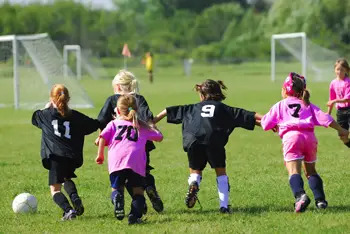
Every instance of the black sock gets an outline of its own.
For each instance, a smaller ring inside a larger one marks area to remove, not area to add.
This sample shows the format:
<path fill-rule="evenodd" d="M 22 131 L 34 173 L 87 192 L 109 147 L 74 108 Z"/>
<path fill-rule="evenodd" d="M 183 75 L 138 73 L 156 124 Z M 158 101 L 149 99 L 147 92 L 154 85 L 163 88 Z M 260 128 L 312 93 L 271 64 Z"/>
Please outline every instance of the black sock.
<path fill-rule="evenodd" d="M 60 192 L 53 194 L 53 199 L 56 204 L 66 213 L 73 208 L 71 206 L 68 201 L 68 200 L 65 195 L 61 192 Z"/>
<path fill-rule="evenodd" d="M 125 187 L 131 197 L 133 197 L 133 187 L 130 186 L 128 182 L 125 184 Z"/>
<path fill-rule="evenodd" d="M 113 205 L 114 203 L 114 199 L 118 193 L 122 193 L 122 192 L 117 190 L 113 190 L 110 197 Z"/>
<path fill-rule="evenodd" d="M 131 209 L 130 214 L 133 214 L 135 217 L 140 218 L 142 217 L 144 209 L 145 203 L 145 199 L 143 195 L 136 195 L 132 197 L 134 198 L 133 199 L 131 205 Z"/>
<path fill-rule="evenodd" d="M 318 174 L 314 174 L 316 175 L 311 175 L 308 180 L 309 186 L 312 191 L 314 195 L 314 197 L 316 201 L 321 200 L 325 200 L 325 195 L 323 187 L 323 182 L 321 178 Z"/>
<path fill-rule="evenodd" d="M 68 180 L 64 182 L 64 188 L 65 190 L 68 194 L 72 202 L 76 200 L 76 199 L 80 199 L 79 195 L 78 197 L 77 189 L 74 182 L 72 180 Z"/>
<path fill-rule="evenodd" d="M 156 189 L 155 183 L 155 179 L 154 179 L 153 175 L 152 175 L 148 172 L 147 174 L 146 172 L 145 183 L 145 187 L 151 186 L 155 188 Z"/>
<path fill-rule="evenodd" d="M 289 179 L 290 186 L 292 190 L 294 197 L 296 198 L 305 193 L 304 188 L 304 183 L 302 178 L 300 174 L 293 174 Z"/>

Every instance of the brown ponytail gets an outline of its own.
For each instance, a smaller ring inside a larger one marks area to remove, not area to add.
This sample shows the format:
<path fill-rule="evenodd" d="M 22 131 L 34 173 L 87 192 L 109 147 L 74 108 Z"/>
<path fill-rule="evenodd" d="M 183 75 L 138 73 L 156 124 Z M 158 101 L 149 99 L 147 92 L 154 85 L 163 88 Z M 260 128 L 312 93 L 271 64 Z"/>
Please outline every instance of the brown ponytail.
<path fill-rule="evenodd" d="M 207 80 L 200 84 L 196 84 L 194 88 L 195 90 L 201 94 L 204 98 L 204 100 L 210 100 L 221 101 L 225 99 L 227 97 L 222 93 L 222 89 L 226 90 L 227 88 L 221 80 L 216 81 L 209 79 L 207 79 Z"/>
<path fill-rule="evenodd" d="M 306 89 L 305 88 L 302 95 L 302 99 L 305 104 L 305 105 L 309 106 L 310 104 L 310 92 Z"/>
<path fill-rule="evenodd" d="M 70 96 L 68 90 L 64 85 L 60 84 L 55 84 L 52 88 L 50 94 L 51 101 L 56 105 L 58 111 L 63 117 L 67 117 L 70 113 L 71 111 L 68 106 L 68 103 L 70 99 Z"/>
<path fill-rule="evenodd" d="M 133 122 L 133 126 L 137 128 L 139 128 L 140 127 L 138 119 L 137 110 L 137 105 L 135 97 L 131 95 L 122 95 L 118 98 L 117 107 L 120 113 L 119 112 L 120 117 L 121 115 L 125 120 Z"/>

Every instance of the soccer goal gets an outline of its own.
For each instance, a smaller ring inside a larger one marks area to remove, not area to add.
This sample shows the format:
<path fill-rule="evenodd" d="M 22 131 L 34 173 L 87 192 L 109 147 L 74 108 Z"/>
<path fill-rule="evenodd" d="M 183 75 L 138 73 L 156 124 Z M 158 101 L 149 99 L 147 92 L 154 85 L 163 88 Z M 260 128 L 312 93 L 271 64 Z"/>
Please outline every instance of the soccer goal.
<path fill-rule="evenodd" d="M 50 89 L 54 84 L 59 83 L 64 84 L 70 91 L 71 97 L 70 105 L 75 108 L 90 108 L 94 106 L 84 90 L 80 85 L 76 79 L 72 79 L 70 75 L 66 77 L 64 75 L 64 64 L 62 56 L 57 49 L 55 45 L 50 38 L 48 34 L 40 34 L 20 36 L 14 35 L 0 36 L 0 107 L 13 106 L 17 109 L 21 108 L 25 109 L 42 108 L 48 102 Z M 71 70 L 67 67 L 66 73 L 72 74 Z"/>
<path fill-rule="evenodd" d="M 304 32 L 300 32 L 298 33 L 274 34 L 271 38 L 271 81 L 281 80 L 285 78 L 289 72 L 293 71 L 303 75 L 309 80 L 318 82 L 329 81 L 334 78 L 334 70 L 333 66 L 335 61 L 340 56 L 335 52 L 318 45 L 309 40 Z"/>
<path fill-rule="evenodd" d="M 64 73 L 66 77 L 71 73 L 66 72 L 70 69 L 74 71 L 76 78 L 80 80 L 82 76 L 91 78 L 95 80 L 108 77 L 107 73 L 98 59 L 93 56 L 92 55 L 91 51 L 87 50 L 83 50 L 80 45 L 65 45 L 63 49 L 64 67 Z"/>

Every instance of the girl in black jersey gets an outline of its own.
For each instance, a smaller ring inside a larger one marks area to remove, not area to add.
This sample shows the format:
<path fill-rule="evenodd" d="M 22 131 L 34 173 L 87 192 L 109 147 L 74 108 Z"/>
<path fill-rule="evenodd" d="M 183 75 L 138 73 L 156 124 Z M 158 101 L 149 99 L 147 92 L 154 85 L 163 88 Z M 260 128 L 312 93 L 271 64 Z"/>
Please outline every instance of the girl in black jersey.
<path fill-rule="evenodd" d="M 34 111 L 32 118 L 32 124 L 42 130 L 41 149 L 41 153 L 42 163 L 45 168 L 49 170 L 49 184 L 52 196 L 54 201 L 64 212 L 62 220 L 69 220 L 73 219 L 78 215 L 83 215 L 84 209 L 81 199 L 78 194 L 77 189 L 72 179 L 77 177 L 74 172 L 76 168 L 79 168 L 83 163 L 83 152 L 84 136 L 96 131 L 99 127 L 99 121 L 90 118 L 83 114 L 68 107 L 68 103 L 70 99 L 69 93 L 66 87 L 60 84 L 53 85 L 50 95 L 50 100 L 45 109 Z M 65 195 L 61 191 L 62 184 L 64 184 L 64 188 L 68 195 L 73 205 L 73 209 Z"/>
<path fill-rule="evenodd" d="M 258 124 L 257 120 L 260 120 L 262 116 L 257 113 L 234 107 L 228 106 L 220 102 L 226 98 L 221 89 L 227 89 L 222 81 L 206 80 L 202 84 L 198 84 L 194 87 L 200 96 L 200 102 L 195 104 L 168 107 L 160 113 L 153 119 L 155 123 L 167 116 L 167 123 L 182 124 L 183 144 L 184 150 L 188 155 L 190 174 L 188 181 L 189 186 L 185 201 L 188 208 L 192 208 L 195 204 L 197 200 L 197 194 L 202 177 L 202 172 L 208 162 L 215 170 L 217 177 L 217 182 L 221 213 L 231 213 L 229 206 L 229 181 L 226 172 L 226 159 L 225 146 L 228 141 L 229 136 L 236 127 L 241 127 L 249 130 L 253 130 L 255 125 Z"/>
<path fill-rule="evenodd" d="M 138 116 L 141 121 L 148 122 L 152 122 L 153 118 L 153 114 L 150 110 L 147 102 L 143 96 L 138 94 L 138 83 L 134 75 L 130 72 L 125 70 L 121 70 L 114 78 L 112 82 L 113 89 L 115 94 L 107 98 L 107 99 L 98 116 L 98 119 L 101 123 L 103 130 L 109 122 L 115 118 L 116 114 L 115 108 L 116 108 L 119 97 L 124 94 L 132 94 L 136 98 L 138 109 Z M 155 180 L 153 176 L 150 172 L 154 168 L 150 166 L 150 153 L 155 147 L 152 141 L 147 141 L 146 146 L 146 151 L 147 161 L 145 183 L 145 190 L 151 202 L 154 209 L 158 212 L 163 211 L 163 203 L 156 189 Z M 126 185 L 129 192 L 132 197 L 131 189 Z M 98 145 L 99 138 L 97 138 L 94 144 Z"/>

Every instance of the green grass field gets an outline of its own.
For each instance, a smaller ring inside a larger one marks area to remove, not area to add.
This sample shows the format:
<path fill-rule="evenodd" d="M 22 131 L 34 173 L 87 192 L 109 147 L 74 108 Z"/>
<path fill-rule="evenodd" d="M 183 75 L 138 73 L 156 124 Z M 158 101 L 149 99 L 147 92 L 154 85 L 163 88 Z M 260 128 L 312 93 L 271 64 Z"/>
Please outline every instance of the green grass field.
<path fill-rule="evenodd" d="M 336 132 L 332 129 L 317 128 L 316 132 L 319 142 L 317 169 L 324 181 L 329 208 L 323 211 L 316 210 L 313 201 L 304 214 L 293 214 L 293 197 L 288 184 L 288 176 L 283 164 L 281 148 L 281 141 L 277 135 L 271 132 L 265 132 L 258 127 L 253 131 L 237 129 L 233 132 L 226 147 L 227 155 L 227 169 L 231 187 L 230 202 L 235 212 L 231 215 L 223 215 L 218 212 L 219 207 L 215 173 L 209 166 L 204 170 L 199 196 L 203 209 L 198 204 L 192 209 L 187 209 L 184 203 L 188 176 L 187 157 L 182 147 L 181 125 L 169 125 L 164 119 L 158 124 L 164 135 L 164 141 L 156 144 L 157 149 L 151 152 L 151 164 L 156 168 L 153 172 L 159 192 L 164 202 L 165 210 L 161 215 L 152 209 L 148 200 L 149 210 L 142 225 L 128 226 L 127 220 L 119 221 L 114 218 L 112 205 L 109 199 L 110 192 L 107 165 L 94 164 L 97 148 L 92 144 L 98 133 L 86 137 L 84 152 L 85 164 L 75 172 L 79 177 L 75 180 L 86 209 L 85 214 L 71 222 L 60 222 L 62 212 L 52 201 L 47 183 L 48 172 L 42 167 L 39 154 L 41 131 L 30 124 L 32 111 L 1 108 L 0 113 L 0 233 L 321 233 L 348 233 L 350 229 L 350 194 L 349 150 L 338 139 Z M 184 77 L 182 70 L 178 67 L 160 68 L 155 71 L 155 83 L 151 86 L 147 81 L 146 72 L 140 68 L 131 69 L 141 81 L 141 92 L 146 98 L 154 115 L 168 106 L 193 103 L 199 101 L 198 95 L 193 91 L 193 85 L 207 78 L 222 79 L 228 87 L 226 104 L 256 111 L 263 114 L 267 112 L 272 105 L 280 99 L 281 82 L 271 83 L 268 63 L 248 63 L 240 65 L 222 65 L 194 66 L 191 77 Z M 111 80 L 83 80 L 82 84 L 94 102 L 96 108 L 80 110 L 92 117 L 96 117 L 106 98 L 112 94 Z M 14 214 L 11 207 L 12 200 L 18 193 L 29 192 L 38 197 L 38 213 L 26 215 Z M 311 91 L 311 101 L 325 110 L 328 97 L 328 82 L 314 83 L 309 82 L 308 87 Z M 126 195 L 126 212 L 129 211 L 130 198 Z M 305 181 L 306 192 L 313 197 Z M 283 73 L 278 76 L 286 77 L 287 73 Z"/>

